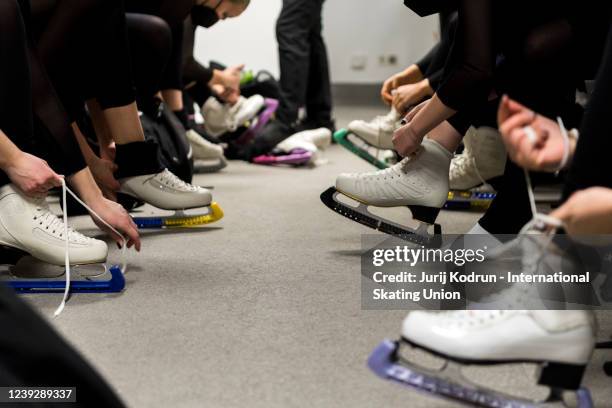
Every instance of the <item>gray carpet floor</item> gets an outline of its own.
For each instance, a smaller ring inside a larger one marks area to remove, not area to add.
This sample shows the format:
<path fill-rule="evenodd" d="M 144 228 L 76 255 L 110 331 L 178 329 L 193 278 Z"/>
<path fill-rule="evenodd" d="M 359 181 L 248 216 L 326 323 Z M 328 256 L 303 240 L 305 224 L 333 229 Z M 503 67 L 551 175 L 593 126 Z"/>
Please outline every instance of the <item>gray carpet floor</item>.
<path fill-rule="evenodd" d="M 313 169 L 269 168 L 233 162 L 222 173 L 196 176 L 198 185 L 214 186 L 214 196 L 226 213 L 222 222 L 199 229 L 144 232 L 142 253 L 129 255 L 128 288 L 120 295 L 74 295 L 62 316 L 50 322 L 98 368 L 130 407 L 442 407 L 456 406 L 378 379 L 365 366 L 369 352 L 384 338 L 397 338 L 405 311 L 374 312 L 360 310 L 360 236 L 371 231 L 330 211 L 319 201 L 319 194 L 333 183 L 336 175 L 343 171 L 367 171 L 372 167 L 336 145 L 324 152 L 329 163 Z M 522 392 L 534 381 L 526 375 L 532 368 L 520 366 L 497 369 L 495 374 L 475 373 L 476 378 L 492 379 L 500 388 Z M 601 375 L 599 366 L 606 355 L 598 351 L 586 381 L 593 391 L 598 407 L 611 406 L 612 382 Z M 447 233 L 464 233 L 477 220 L 477 213 L 443 212 L 439 220 Z M 40 295 L 27 298 L 44 316 L 50 317 L 61 296 Z M 369 117 L 378 112 L 369 108 L 338 107 L 339 126 L 356 117 Z M 88 217 L 79 217 L 74 224 L 89 234 L 98 234 Z M 118 250 L 111 250 L 111 260 L 118 260 Z M 602 327 L 610 329 L 603 318 Z"/>

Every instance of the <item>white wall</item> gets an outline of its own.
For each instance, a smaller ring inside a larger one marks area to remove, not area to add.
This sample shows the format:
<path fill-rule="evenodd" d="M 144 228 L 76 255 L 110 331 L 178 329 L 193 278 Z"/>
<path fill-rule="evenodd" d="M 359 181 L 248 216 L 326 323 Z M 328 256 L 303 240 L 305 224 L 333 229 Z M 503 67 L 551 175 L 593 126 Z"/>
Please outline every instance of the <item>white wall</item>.
<path fill-rule="evenodd" d="M 324 8 L 324 35 L 327 43 L 331 69 L 332 83 L 379 83 L 389 76 L 418 59 L 435 43 L 435 33 L 438 28 L 436 17 L 422 19 L 404 7 L 401 1 L 397 0 L 326 0 Z M 266 69 L 278 76 L 278 60 L 275 36 L 275 22 L 281 7 L 281 0 L 252 0 L 251 5 L 243 15 L 238 18 L 221 22 L 207 30 L 199 29 L 196 40 L 195 57 L 206 63 L 210 58 L 229 65 L 246 62 L 248 68 L 253 70 Z M 380 56 L 397 55 L 397 65 L 379 62 Z M 363 69 L 355 70 L 350 66 L 354 63 L 366 61 Z"/>

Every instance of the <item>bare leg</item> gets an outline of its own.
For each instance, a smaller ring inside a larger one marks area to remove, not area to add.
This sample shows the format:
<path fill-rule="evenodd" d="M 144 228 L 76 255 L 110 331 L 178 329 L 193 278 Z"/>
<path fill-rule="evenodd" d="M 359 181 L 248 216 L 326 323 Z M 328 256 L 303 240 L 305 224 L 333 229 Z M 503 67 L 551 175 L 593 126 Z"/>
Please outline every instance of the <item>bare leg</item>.
<path fill-rule="evenodd" d="M 111 153 L 114 151 L 114 140 L 105 118 L 103 112 L 95 98 L 87 101 L 87 106 L 89 110 L 93 125 L 93 127 L 101 149 L 100 154 L 102 158 L 113 160 L 115 156 Z"/>
<path fill-rule="evenodd" d="M 169 89 L 167 90 L 163 90 L 162 93 L 163 99 L 166 104 L 171 110 L 175 112 L 183 110 L 183 104 L 182 91 L 173 89 Z"/>
<path fill-rule="evenodd" d="M 100 141 L 106 146 L 110 144 L 111 140 L 120 145 L 135 142 L 143 142 L 145 139 L 136 103 L 136 101 L 128 105 L 114 108 L 110 108 L 102 111 L 97 103 L 88 103 L 98 138 L 102 138 Z"/>
<path fill-rule="evenodd" d="M 433 140 L 437 142 L 449 151 L 454 152 L 458 147 L 462 139 L 462 135 L 455 130 L 447 121 L 443 121 L 442 123 L 429 132 L 428 137 Z"/>

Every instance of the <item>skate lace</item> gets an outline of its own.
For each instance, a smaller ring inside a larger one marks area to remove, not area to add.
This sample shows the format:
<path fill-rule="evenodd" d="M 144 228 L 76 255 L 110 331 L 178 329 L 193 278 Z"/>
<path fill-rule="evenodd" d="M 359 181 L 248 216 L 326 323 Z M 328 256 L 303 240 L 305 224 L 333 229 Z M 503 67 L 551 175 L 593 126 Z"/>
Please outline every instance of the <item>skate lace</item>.
<path fill-rule="evenodd" d="M 55 215 L 49 210 L 49 207 L 44 198 L 36 201 L 36 214 L 32 219 L 37 222 L 40 228 L 53 235 L 58 238 L 64 239 L 66 233 L 66 229 L 63 221 Z M 67 231 L 68 240 L 73 243 L 85 244 L 91 241 L 91 239 L 69 227 L 68 226 Z"/>
<path fill-rule="evenodd" d="M 397 120 L 397 114 L 392 109 L 390 112 L 385 115 L 379 115 L 374 118 L 370 123 L 372 125 L 377 127 L 382 126 L 393 126 Z"/>
<path fill-rule="evenodd" d="M 422 153 L 422 149 L 420 149 L 411 155 L 406 157 L 396 164 L 386 169 L 371 173 L 367 173 L 366 177 L 370 178 L 374 178 L 385 181 L 396 177 L 400 177 L 404 174 L 408 173 L 410 170 L 417 162 L 416 158 Z"/>
<path fill-rule="evenodd" d="M 458 179 L 464 176 L 472 170 L 476 175 L 480 182 L 484 185 L 488 185 L 487 181 L 483 178 L 477 166 L 475 157 L 465 151 L 461 154 L 455 155 L 451 163 L 450 172 L 450 179 Z"/>
<path fill-rule="evenodd" d="M 170 171 L 165 168 L 163 172 L 159 174 L 159 180 L 165 185 L 172 188 L 185 192 L 194 192 L 199 190 L 199 188 L 191 184 L 185 182 L 178 177 Z"/>
<path fill-rule="evenodd" d="M 70 265 L 69 248 L 72 237 L 80 240 L 76 242 L 88 242 L 93 239 L 84 236 L 68 227 L 67 200 L 67 192 L 80 204 L 85 208 L 96 218 L 118 236 L 121 237 L 122 242 L 120 258 L 121 260 L 121 270 L 124 275 L 127 270 L 126 253 L 127 245 L 127 241 L 124 236 L 88 206 L 73 192 L 68 188 L 64 178 L 62 178 L 62 193 L 63 215 L 63 221 L 54 216 L 55 220 L 54 222 L 49 215 L 53 215 L 47 211 L 47 213 L 43 212 L 45 220 L 48 220 L 50 226 L 63 227 L 63 236 L 65 240 L 65 262 L 66 284 L 62 301 L 54 313 L 54 317 L 58 317 L 63 311 L 70 293 L 71 272 Z"/>
<path fill-rule="evenodd" d="M 442 323 L 446 326 L 450 326 L 453 325 L 459 327 L 463 327 L 468 326 L 472 327 L 477 326 L 481 326 L 503 317 L 511 311 L 505 310 L 460 310 L 458 311 L 446 311 L 441 313 L 443 319 Z"/>
<path fill-rule="evenodd" d="M 544 234 L 546 239 L 537 245 L 538 249 L 535 253 L 523 258 L 523 265 L 526 272 L 532 274 L 536 272 L 540 266 L 557 230 L 563 227 L 563 223 L 558 219 L 542 213 L 538 213 L 533 189 L 529 173 L 525 168 L 524 172 L 529 200 L 533 218 L 526 224 L 523 227 L 519 233 L 520 240 L 530 239 L 529 235 L 538 234 Z"/>

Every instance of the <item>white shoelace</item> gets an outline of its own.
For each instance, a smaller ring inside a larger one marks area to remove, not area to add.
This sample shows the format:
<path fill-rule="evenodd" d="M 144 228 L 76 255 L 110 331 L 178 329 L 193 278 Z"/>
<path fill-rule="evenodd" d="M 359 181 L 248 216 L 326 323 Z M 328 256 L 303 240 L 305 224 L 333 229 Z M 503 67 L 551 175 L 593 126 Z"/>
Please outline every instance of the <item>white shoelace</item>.
<path fill-rule="evenodd" d="M 521 237 L 528 233 L 529 231 L 534 229 L 542 231 L 547 235 L 547 240 L 544 244 L 540 246 L 540 252 L 536 257 L 532 267 L 537 268 L 545 255 L 545 251 L 553 240 L 555 232 L 564 226 L 562 221 L 558 219 L 542 213 L 538 213 L 534 192 L 528 169 L 524 169 L 524 173 L 527 189 L 533 219 L 526 224 L 522 228 L 519 233 L 519 237 Z"/>
<path fill-rule="evenodd" d="M 164 169 L 161 175 L 161 179 L 170 186 L 174 188 L 178 188 L 184 191 L 197 191 L 199 188 L 191 184 L 185 182 L 178 177 L 167 169 Z"/>
<path fill-rule="evenodd" d="M 122 244 L 120 257 L 121 261 L 121 271 L 125 274 L 127 270 L 126 253 L 127 245 L 127 241 L 124 236 L 108 223 L 87 205 L 73 192 L 68 188 L 64 179 L 62 177 L 62 193 L 63 215 L 65 246 L 65 268 L 66 284 L 62 301 L 54 313 L 54 317 L 58 317 L 63 311 L 70 293 L 71 274 L 69 251 L 70 243 L 70 239 L 68 223 L 67 204 L 67 191 L 80 204 L 101 222 L 122 239 Z"/>
<path fill-rule="evenodd" d="M 489 187 L 489 185 L 485 179 L 482 176 L 476 164 L 476 160 L 473 156 L 465 154 L 465 152 L 455 156 L 453 160 L 453 164 L 450 170 L 451 178 L 455 179 L 464 174 L 472 167 L 477 177 L 484 187 Z"/>

